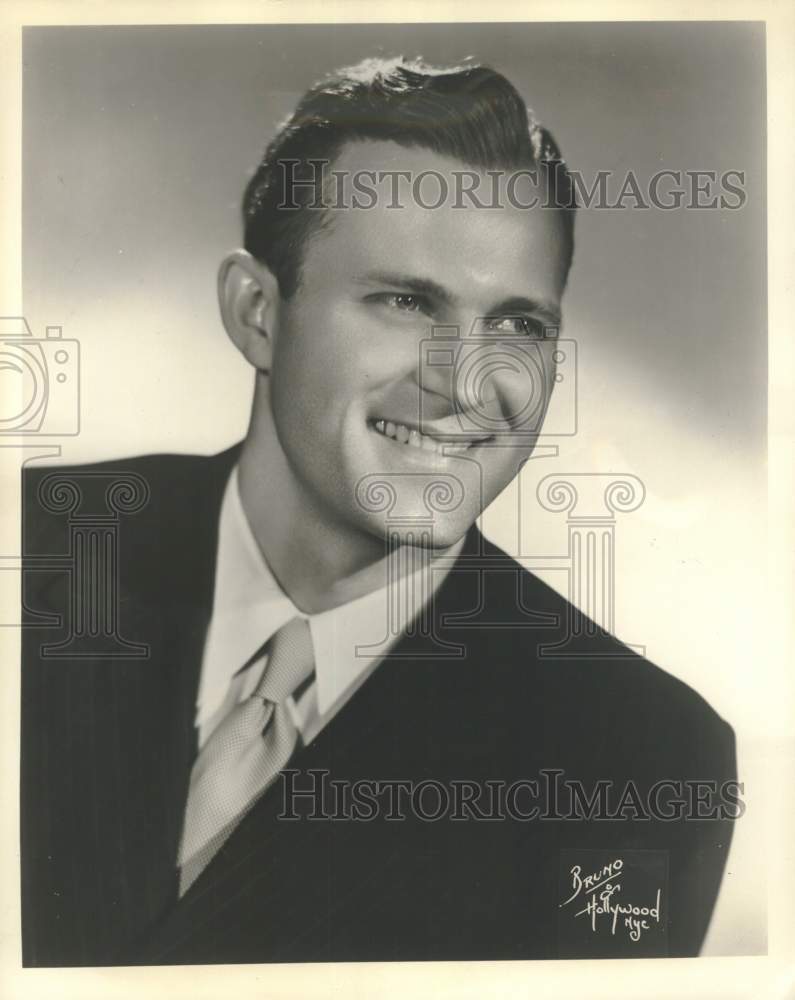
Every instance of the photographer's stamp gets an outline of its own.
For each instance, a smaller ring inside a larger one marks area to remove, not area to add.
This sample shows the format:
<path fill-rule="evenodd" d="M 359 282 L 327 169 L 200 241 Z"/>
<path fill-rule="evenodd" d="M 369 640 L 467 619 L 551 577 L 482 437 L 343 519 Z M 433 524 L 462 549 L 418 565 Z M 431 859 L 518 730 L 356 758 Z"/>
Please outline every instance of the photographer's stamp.
<path fill-rule="evenodd" d="M 587 850 L 565 849 L 561 851 L 559 875 L 558 938 L 561 958 L 664 957 L 668 955 L 667 939 L 668 911 L 668 852 L 651 850 Z"/>

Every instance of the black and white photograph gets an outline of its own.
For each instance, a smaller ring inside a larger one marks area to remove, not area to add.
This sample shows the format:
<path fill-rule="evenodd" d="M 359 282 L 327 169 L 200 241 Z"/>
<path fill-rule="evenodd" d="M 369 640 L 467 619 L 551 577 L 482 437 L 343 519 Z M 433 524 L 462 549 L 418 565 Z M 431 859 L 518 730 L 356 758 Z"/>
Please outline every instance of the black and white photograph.
<path fill-rule="evenodd" d="M 4 659 L 17 663 L 13 815 L 15 981 L 36 996 L 33 975 L 99 975 L 122 996 L 137 996 L 136 974 L 166 994 L 171 983 L 252 969 L 265 996 L 270 975 L 391 975 L 412 967 L 420 984 L 474 962 L 532 991 L 535 974 L 636 975 L 650 997 L 668 958 L 695 983 L 724 961 L 783 962 L 773 893 L 790 877 L 776 852 L 791 794 L 778 785 L 793 754 L 791 684 L 781 670 L 792 580 L 775 581 L 781 486 L 774 473 L 793 442 L 770 415 L 792 377 L 771 345 L 778 259 L 767 248 L 777 197 L 770 188 L 770 24 L 760 19 L 682 20 L 647 20 L 470 20 L 290 22 L 174 23 L 23 22 L 19 30 L 19 294 L 0 303 L 4 517 L 2 564 Z M 667 995 L 790 997 L 791 979 L 760 993 L 738 973 L 731 987 Z M 388 995 L 338 985 L 336 995 Z"/>

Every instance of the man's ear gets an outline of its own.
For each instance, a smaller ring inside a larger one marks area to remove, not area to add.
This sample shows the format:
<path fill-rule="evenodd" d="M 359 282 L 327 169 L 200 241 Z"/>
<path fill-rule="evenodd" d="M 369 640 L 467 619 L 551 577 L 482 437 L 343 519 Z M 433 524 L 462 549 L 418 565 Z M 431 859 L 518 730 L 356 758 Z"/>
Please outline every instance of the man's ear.
<path fill-rule="evenodd" d="M 272 360 L 274 332 L 278 318 L 279 300 L 278 282 L 268 267 L 260 263 L 245 250 L 235 250 L 222 261 L 218 275 L 218 292 L 220 311 L 225 328 L 231 340 L 253 367 L 262 372 L 269 373 Z"/>

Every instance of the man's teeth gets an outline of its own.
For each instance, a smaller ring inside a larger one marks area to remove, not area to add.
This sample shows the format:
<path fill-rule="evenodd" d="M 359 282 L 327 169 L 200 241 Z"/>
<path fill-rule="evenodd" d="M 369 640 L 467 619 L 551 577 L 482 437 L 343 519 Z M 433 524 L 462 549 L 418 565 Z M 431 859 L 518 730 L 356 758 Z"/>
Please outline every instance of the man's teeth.
<path fill-rule="evenodd" d="M 379 433 L 400 443 L 416 448 L 440 454 L 466 451 L 474 442 L 464 440 L 456 442 L 441 442 L 414 429 L 409 428 L 405 425 L 381 419 L 374 422 L 374 427 Z"/>

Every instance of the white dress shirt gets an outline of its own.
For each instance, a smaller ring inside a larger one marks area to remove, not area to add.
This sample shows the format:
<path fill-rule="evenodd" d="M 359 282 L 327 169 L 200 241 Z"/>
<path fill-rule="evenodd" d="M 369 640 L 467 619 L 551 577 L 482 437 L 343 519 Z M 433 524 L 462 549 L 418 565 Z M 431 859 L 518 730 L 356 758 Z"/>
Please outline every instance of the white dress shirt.
<path fill-rule="evenodd" d="M 309 621 L 315 656 L 315 675 L 308 687 L 286 703 L 304 744 L 309 744 L 364 682 L 442 582 L 463 545 L 463 539 L 445 553 L 432 568 L 407 573 L 398 586 L 388 589 L 386 585 L 389 564 L 384 561 L 384 587 L 320 614 L 304 614 L 282 590 L 265 561 L 242 507 L 236 467 L 230 476 L 221 505 L 213 605 L 205 643 L 197 701 L 196 721 L 200 748 L 229 710 L 253 692 L 268 658 L 264 654 L 250 662 L 264 644 L 283 625 L 297 615 Z M 394 553 L 392 567 L 396 558 L 411 568 L 419 551 L 403 548 Z"/>

